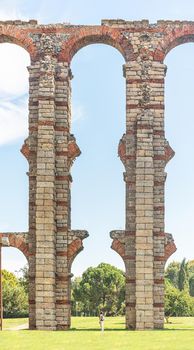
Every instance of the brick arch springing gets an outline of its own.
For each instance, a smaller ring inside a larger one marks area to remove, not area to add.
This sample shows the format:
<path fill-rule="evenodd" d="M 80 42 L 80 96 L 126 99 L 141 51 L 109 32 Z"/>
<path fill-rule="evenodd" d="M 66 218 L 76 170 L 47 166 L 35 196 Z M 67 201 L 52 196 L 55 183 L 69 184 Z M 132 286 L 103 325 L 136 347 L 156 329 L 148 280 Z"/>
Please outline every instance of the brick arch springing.
<path fill-rule="evenodd" d="M 10 43 L 15 44 L 25 49 L 29 54 L 32 60 L 34 60 L 35 59 L 37 54 L 37 50 L 31 38 L 29 37 L 27 32 L 21 29 L 16 29 L 16 27 L 10 26 L 3 26 L 1 27 L 0 28 L 0 43 Z"/>
<path fill-rule="evenodd" d="M 122 55 L 125 61 L 132 59 L 133 55 L 133 51 L 132 46 L 127 39 L 120 30 L 109 28 L 105 26 L 98 26 L 94 27 L 85 27 L 76 32 L 76 35 L 70 37 L 70 39 L 62 45 L 61 54 L 60 52 L 59 59 L 61 61 L 66 61 L 70 63 L 74 55 L 82 48 L 89 45 L 99 43 L 108 45 L 113 47 L 117 49 Z"/>
<path fill-rule="evenodd" d="M 71 267 L 74 261 L 74 260 L 79 253 L 83 250 L 83 244 L 81 239 L 79 238 L 76 239 L 68 245 L 68 251 L 67 256 L 68 260 L 69 270 L 71 270 Z"/>
<path fill-rule="evenodd" d="M 175 28 L 167 31 L 165 37 L 160 43 L 156 49 L 154 55 L 154 60 L 163 62 L 167 54 L 174 48 L 178 46 L 186 43 L 190 43 L 194 42 L 194 25 L 192 25 L 186 24 L 181 27 Z"/>
<path fill-rule="evenodd" d="M 23 233 L 23 232 L 21 233 L 12 233 L 0 234 L 0 237 L 4 237 L 8 238 L 9 242 L 9 247 L 17 248 L 19 250 L 23 253 L 27 260 L 28 262 L 29 254 L 28 237 L 28 233 Z"/>

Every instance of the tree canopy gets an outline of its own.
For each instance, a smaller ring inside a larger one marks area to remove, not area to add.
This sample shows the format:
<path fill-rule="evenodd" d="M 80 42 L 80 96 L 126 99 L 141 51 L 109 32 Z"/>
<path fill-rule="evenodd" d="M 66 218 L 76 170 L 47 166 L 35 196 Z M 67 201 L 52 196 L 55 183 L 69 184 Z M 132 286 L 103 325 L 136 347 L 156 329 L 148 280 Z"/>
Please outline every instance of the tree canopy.
<path fill-rule="evenodd" d="M 75 279 L 73 282 L 72 288 L 73 290 L 72 294 L 74 306 L 73 309 L 74 313 L 76 313 L 75 307 L 79 306 L 79 313 L 82 313 L 90 315 L 94 315 L 98 314 L 101 308 L 107 315 L 114 315 L 118 314 L 123 313 L 124 308 L 125 288 L 125 278 L 123 272 L 110 264 L 102 263 L 96 267 L 89 267 L 83 274 L 81 280 Z M 78 305 L 74 304 L 78 301 Z"/>
<path fill-rule="evenodd" d="M 3 298 L 3 316 L 6 317 L 23 317 L 28 315 L 28 296 L 24 287 L 20 282 L 18 278 L 12 273 L 5 270 L 2 270 L 2 276 Z"/>
<path fill-rule="evenodd" d="M 107 263 L 102 263 L 95 267 L 90 267 L 85 271 L 81 277 L 77 277 L 72 280 L 72 293 L 71 297 L 72 305 L 72 315 L 99 315 L 100 310 L 103 310 L 107 316 L 121 315 L 125 313 L 125 275 L 123 271 Z M 182 262 L 171 262 L 167 267 L 165 271 L 165 316 L 167 319 L 171 316 L 194 316 L 194 260 L 188 261 L 184 258 Z M 20 277 L 15 276 L 14 274 L 5 270 L 2 271 L 4 317 L 20 317 L 28 315 L 28 269 L 26 265 L 24 268 L 19 270 Z"/>
<path fill-rule="evenodd" d="M 165 316 L 167 319 L 171 316 L 194 316 L 194 297 L 193 299 L 194 293 L 194 261 L 187 261 L 184 259 L 180 262 L 171 262 L 166 269 L 165 274 Z"/>

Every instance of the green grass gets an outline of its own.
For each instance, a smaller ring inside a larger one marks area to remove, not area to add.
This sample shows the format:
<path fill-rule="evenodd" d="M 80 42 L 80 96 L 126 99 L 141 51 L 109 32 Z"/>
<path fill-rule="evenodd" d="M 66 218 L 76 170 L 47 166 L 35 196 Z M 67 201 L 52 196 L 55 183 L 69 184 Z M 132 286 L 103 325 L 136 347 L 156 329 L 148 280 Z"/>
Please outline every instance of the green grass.
<path fill-rule="evenodd" d="M 45 350 L 102 350 L 129 350 L 127 349 L 136 350 L 194 350 L 194 318 L 170 318 L 171 324 L 165 326 L 165 330 L 161 331 L 126 331 L 124 328 L 124 318 L 120 317 L 112 318 L 106 318 L 105 323 L 105 332 L 101 333 L 99 330 L 98 318 L 93 317 L 89 318 L 74 317 L 72 320 L 72 330 L 65 332 L 31 331 L 24 330 L 16 331 L 2 331 L 0 335 L 0 349 L 5 350 Z M 17 320 L 5 320 L 4 325 L 6 328 L 16 326 Z M 18 319 L 20 325 L 25 323 L 25 319 Z"/>

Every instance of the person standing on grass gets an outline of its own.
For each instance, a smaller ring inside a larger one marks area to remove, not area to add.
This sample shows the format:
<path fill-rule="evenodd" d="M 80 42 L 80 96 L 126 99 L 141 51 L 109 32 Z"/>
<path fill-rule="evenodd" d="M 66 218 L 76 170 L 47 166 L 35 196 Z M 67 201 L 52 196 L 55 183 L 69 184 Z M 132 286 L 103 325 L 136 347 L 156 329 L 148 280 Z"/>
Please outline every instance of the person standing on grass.
<path fill-rule="evenodd" d="M 104 330 L 104 315 L 102 311 L 101 310 L 99 317 L 99 322 L 102 333 Z"/>

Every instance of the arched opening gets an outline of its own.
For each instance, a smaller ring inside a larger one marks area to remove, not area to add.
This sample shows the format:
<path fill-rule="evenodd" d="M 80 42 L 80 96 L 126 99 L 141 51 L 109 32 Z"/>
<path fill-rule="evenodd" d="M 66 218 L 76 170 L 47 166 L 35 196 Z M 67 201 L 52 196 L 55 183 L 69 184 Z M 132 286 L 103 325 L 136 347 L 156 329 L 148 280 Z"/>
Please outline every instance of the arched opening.
<path fill-rule="evenodd" d="M 123 174 L 124 169 L 122 164 L 117 155 L 119 141 L 125 130 L 125 82 L 122 76 L 122 67 L 124 60 L 117 50 L 107 45 L 96 44 L 88 46 L 79 51 L 73 59 L 71 68 L 74 76 L 72 83 L 73 111 L 72 126 L 72 130 L 82 154 L 76 161 L 72 168 L 72 175 L 73 179 L 72 190 L 71 216 L 72 220 L 71 225 L 73 229 L 86 229 L 90 236 L 84 242 L 84 251 L 74 260 L 72 271 L 75 276 L 79 276 L 89 267 L 95 267 L 103 262 L 116 266 L 120 269 L 125 272 L 124 264 L 120 257 L 110 247 L 112 242 L 108 233 L 115 229 L 124 230 L 125 200 Z"/>
<path fill-rule="evenodd" d="M 23 143 L 28 134 L 28 73 L 26 68 L 30 63 L 30 56 L 24 49 L 17 45 L 8 43 L 1 43 L 0 46 L 0 134 L 0 159 L 1 163 L 0 184 L 1 197 L 0 212 L 0 230 L 2 234 L 11 233 L 24 232 L 28 232 L 28 178 L 26 174 L 28 170 L 28 165 L 26 160 L 20 152 Z M 21 269 L 26 264 L 26 260 L 18 249 L 3 248 L 3 269 L 12 273 Z M 1 42 L 7 39 L 1 36 Z"/>
<path fill-rule="evenodd" d="M 29 267 L 27 257 L 19 249 L 11 247 L 3 247 L 2 250 L 2 290 L 3 321 L 3 330 L 11 330 L 28 329 L 28 319 L 29 311 L 28 296 L 29 288 L 28 271 Z M 10 258 L 7 261 L 7 256 Z M 16 261 L 15 256 L 18 256 Z"/>
<path fill-rule="evenodd" d="M 194 187 L 192 186 L 194 173 L 193 171 L 194 163 L 192 156 L 192 151 L 194 144 L 192 132 L 193 128 L 193 112 L 192 94 L 194 87 L 194 69 L 192 59 L 194 52 L 194 44 L 187 44 L 174 48 L 168 55 L 165 62 L 168 68 L 166 79 L 166 105 L 165 128 L 166 138 L 170 143 L 175 152 L 175 156 L 173 160 L 168 163 L 166 170 L 168 175 L 166 183 L 166 230 L 173 233 L 175 238 L 177 247 L 181 247 L 181 249 L 177 249 L 176 256 L 179 260 L 187 256 L 188 259 L 192 259 L 193 255 L 192 247 L 187 242 L 192 241 L 193 229 L 193 217 L 192 213 L 194 208 L 193 193 L 194 195 Z"/>
<path fill-rule="evenodd" d="M 61 51 L 59 55 L 59 60 L 63 61 L 70 62 L 75 54 L 82 48 L 88 45 L 100 43 L 98 44 L 105 44 L 115 48 L 118 50 L 126 61 L 130 61 L 133 57 L 134 59 L 133 47 L 125 35 L 121 36 L 119 30 L 115 30 L 115 28 L 111 28 L 105 24 L 101 26 L 96 26 L 86 27 L 84 31 L 82 27 L 77 27 L 76 30 L 75 35 L 70 37 L 70 39 L 65 42 L 62 46 Z"/>
<path fill-rule="evenodd" d="M 178 46 L 168 53 L 165 62 L 168 68 L 167 70 L 165 90 L 165 130 L 166 138 L 175 152 L 175 156 L 168 164 L 166 168 L 167 178 L 165 188 L 165 231 L 173 234 L 177 250 L 170 258 L 167 262 L 166 267 L 170 266 L 167 275 L 174 286 L 179 289 L 178 277 L 181 264 L 184 258 L 188 261 L 192 261 L 194 257 L 193 253 L 192 242 L 194 233 L 193 229 L 194 223 L 193 213 L 194 207 L 194 188 L 193 184 L 194 176 L 194 168 L 193 151 L 194 147 L 193 132 L 193 115 L 194 111 L 193 106 L 194 76 L 193 58 L 194 56 L 194 46 L 192 42 L 187 44 Z M 185 37 L 185 42 L 189 41 L 193 41 L 193 37 Z M 177 44 L 184 43 L 184 38 L 181 37 Z M 174 261 L 179 264 L 173 264 Z M 189 280 L 191 276 L 188 275 Z"/>

